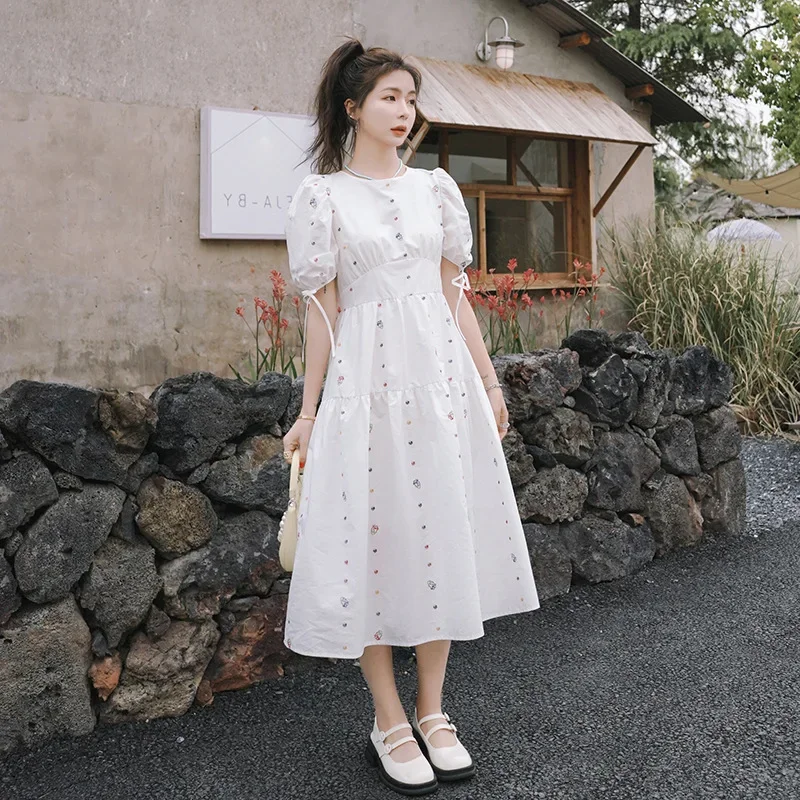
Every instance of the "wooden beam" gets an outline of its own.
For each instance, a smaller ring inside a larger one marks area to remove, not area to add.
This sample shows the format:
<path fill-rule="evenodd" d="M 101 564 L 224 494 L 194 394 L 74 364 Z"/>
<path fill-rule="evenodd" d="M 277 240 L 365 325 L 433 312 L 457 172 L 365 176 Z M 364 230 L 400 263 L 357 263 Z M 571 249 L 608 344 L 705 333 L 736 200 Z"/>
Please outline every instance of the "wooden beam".
<path fill-rule="evenodd" d="M 585 46 L 591 43 L 592 39 L 590 34 L 588 32 L 585 31 L 574 34 L 560 37 L 559 48 L 568 49 Z"/>
<path fill-rule="evenodd" d="M 418 148 L 431 128 L 431 124 L 427 121 L 423 121 L 414 137 L 408 144 L 400 159 L 406 164 L 407 164 Z"/>
<path fill-rule="evenodd" d="M 527 178 L 532 186 L 533 186 L 541 193 L 543 188 L 541 183 L 534 176 L 523 162 L 520 159 L 517 163 L 519 168 Z M 547 201 L 543 201 L 543 204 L 550 214 L 554 216 L 555 210 L 552 202 Z"/>
<path fill-rule="evenodd" d="M 576 140 L 570 143 L 570 160 L 572 165 L 574 194 L 572 200 L 572 226 L 570 262 L 575 257 L 594 264 L 596 259 L 595 220 L 591 210 L 594 194 L 594 162 L 591 142 L 584 140 Z M 567 267 L 572 270 L 572 262 Z"/>
<path fill-rule="evenodd" d="M 598 212 L 602 209 L 618 186 L 630 170 L 645 148 L 645 145 L 638 145 L 626 163 L 614 179 L 606 191 L 595 206 L 593 212 L 593 216 L 597 218 Z"/>
<path fill-rule="evenodd" d="M 626 97 L 631 100 L 634 100 L 654 95 L 655 91 L 655 87 L 650 83 L 648 83 L 625 88 Z"/>

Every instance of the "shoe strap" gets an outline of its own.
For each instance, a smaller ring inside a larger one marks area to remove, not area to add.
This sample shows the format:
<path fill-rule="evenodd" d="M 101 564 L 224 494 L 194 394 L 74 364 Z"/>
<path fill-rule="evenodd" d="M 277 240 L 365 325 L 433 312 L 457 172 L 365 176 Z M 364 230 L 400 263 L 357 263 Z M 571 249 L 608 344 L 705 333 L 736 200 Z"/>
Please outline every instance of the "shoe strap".
<path fill-rule="evenodd" d="M 406 727 L 411 728 L 411 725 L 407 722 L 402 722 L 392 727 L 385 731 L 378 731 L 379 736 L 382 741 L 386 737 L 399 730 Z"/>
<path fill-rule="evenodd" d="M 428 739 L 437 731 L 441 729 L 446 729 L 454 733 L 455 733 L 456 728 L 454 725 L 447 723 L 441 723 L 436 725 L 435 725 L 426 732 L 428 733 L 424 733 L 425 738 Z"/>
<path fill-rule="evenodd" d="M 407 742 L 417 741 L 413 735 L 409 735 L 399 739 L 391 743 L 384 742 L 385 753 L 390 753 L 394 749 L 400 745 Z"/>
<path fill-rule="evenodd" d="M 425 716 L 417 720 L 420 725 L 428 721 L 433 719 L 440 718 L 450 721 L 450 716 L 446 713 L 434 713 Z"/>

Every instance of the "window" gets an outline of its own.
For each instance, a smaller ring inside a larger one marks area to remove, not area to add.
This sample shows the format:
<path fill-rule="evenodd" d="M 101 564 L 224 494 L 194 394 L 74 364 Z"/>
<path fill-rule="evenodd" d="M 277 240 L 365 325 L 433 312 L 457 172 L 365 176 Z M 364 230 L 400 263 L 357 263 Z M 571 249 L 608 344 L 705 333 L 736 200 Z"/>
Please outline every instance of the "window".
<path fill-rule="evenodd" d="M 471 268 L 480 271 L 479 286 L 490 290 L 489 269 L 497 275 L 508 274 L 508 261 L 514 257 L 518 262 L 514 273 L 521 285 L 523 272 L 530 268 L 541 275 L 535 287 L 575 286 L 573 261 L 576 256 L 585 259 L 582 253 L 591 253 L 593 232 L 586 209 L 589 198 L 588 161 L 589 143 L 584 141 L 547 139 L 533 136 L 471 130 L 435 128 L 430 130 L 414 156 L 413 165 L 429 169 L 442 165 L 461 187 L 473 226 L 473 261 Z"/>

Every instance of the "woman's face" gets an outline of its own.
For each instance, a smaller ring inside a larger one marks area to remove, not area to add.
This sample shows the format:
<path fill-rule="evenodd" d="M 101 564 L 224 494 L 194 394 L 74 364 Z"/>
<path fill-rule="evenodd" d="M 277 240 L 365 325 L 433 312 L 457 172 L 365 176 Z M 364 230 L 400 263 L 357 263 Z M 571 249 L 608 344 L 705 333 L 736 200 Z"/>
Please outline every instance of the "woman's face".
<path fill-rule="evenodd" d="M 416 107 L 416 93 L 412 76 L 406 70 L 396 70 L 381 77 L 373 90 L 369 93 L 360 109 L 353 108 L 352 100 L 347 100 L 350 115 L 358 120 L 358 137 L 370 137 L 382 143 L 399 148 L 405 141 L 415 121 Z M 403 127 L 404 131 L 392 130 Z"/>

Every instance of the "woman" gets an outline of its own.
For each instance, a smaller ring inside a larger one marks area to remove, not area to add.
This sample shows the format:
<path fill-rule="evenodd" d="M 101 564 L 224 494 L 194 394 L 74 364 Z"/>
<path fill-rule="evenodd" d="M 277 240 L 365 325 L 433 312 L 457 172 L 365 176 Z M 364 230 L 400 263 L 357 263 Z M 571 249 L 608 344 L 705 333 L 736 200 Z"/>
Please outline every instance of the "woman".
<path fill-rule="evenodd" d="M 450 642 L 482 637 L 484 619 L 538 609 L 539 601 L 501 442 L 509 425 L 506 404 L 472 308 L 461 300 L 469 285 L 465 269 L 471 262 L 472 235 L 468 213 L 458 186 L 446 171 L 408 168 L 396 154 L 413 126 L 421 74 L 395 53 L 349 40 L 328 58 L 316 96 L 316 171 L 301 182 L 287 213 L 286 233 L 291 275 L 306 300 L 304 348 L 306 356 L 302 411 L 284 439 L 286 459 L 299 447 L 302 466 L 308 456 L 298 517 L 298 540 L 286 616 L 285 645 L 294 652 L 317 657 L 358 658 L 374 702 L 375 716 L 365 753 L 387 784 L 404 795 L 435 791 L 439 781 L 472 777 L 476 766 L 440 705 Z M 392 645 L 416 647 L 418 690 L 411 725 L 406 718 L 394 681 Z M 348 164 L 343 160 L 350 131 L 355 141 Z M 326 368 L 324 396 L 315 413 Z"/>

